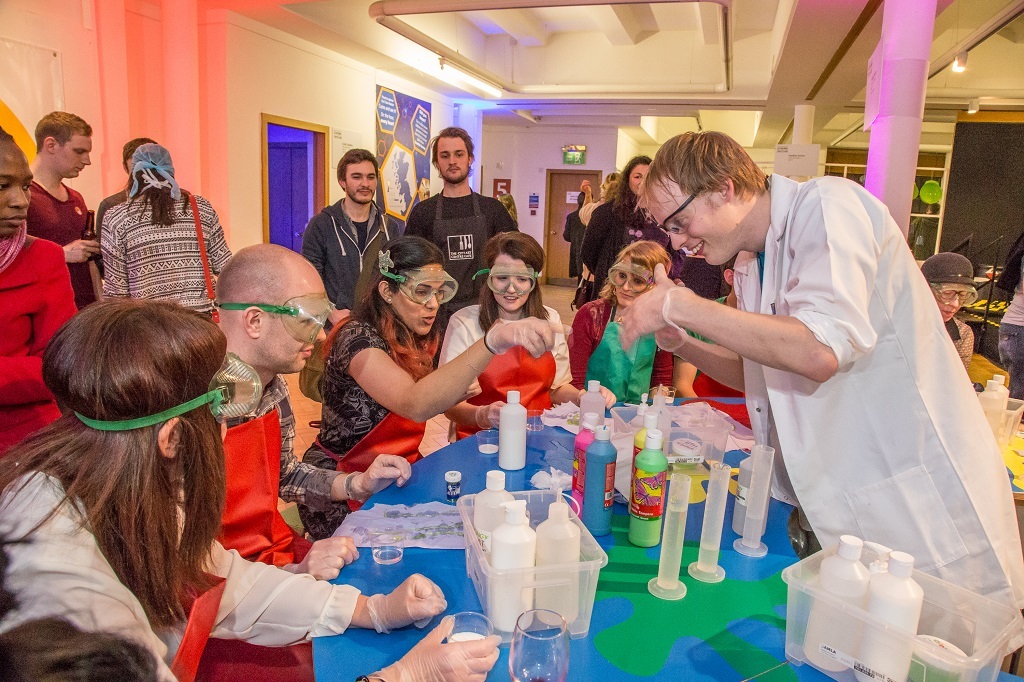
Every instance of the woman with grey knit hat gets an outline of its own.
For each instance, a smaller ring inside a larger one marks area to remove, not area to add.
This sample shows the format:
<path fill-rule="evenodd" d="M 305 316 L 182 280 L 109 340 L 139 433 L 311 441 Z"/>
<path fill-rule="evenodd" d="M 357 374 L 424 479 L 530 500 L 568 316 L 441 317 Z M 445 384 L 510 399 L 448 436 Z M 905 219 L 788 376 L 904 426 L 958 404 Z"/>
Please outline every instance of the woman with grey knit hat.
<path fill-rule="evenodd" d="M 956 314 L 963 305 L 969 305 L 975 302 L 978 296 L 973 277 L 974 269 L 970 260 L 961 254 L 950 252 L 943 252 L 932 256 L 925 260 L 921 267 L 922 272 L 930 285 L 944 323 L 965 368 L 969 368 L 974 349 L 974 333 L 967 324 L 956 318 Z"/>

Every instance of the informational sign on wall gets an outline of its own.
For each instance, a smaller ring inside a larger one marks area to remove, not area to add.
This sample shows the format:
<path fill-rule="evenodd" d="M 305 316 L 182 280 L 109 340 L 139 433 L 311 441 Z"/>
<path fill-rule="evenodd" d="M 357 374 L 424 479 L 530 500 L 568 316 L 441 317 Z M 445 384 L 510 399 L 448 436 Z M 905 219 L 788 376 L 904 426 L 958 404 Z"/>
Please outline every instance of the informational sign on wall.
<path fill-rule="evenodd" d="M 507 178 L 495 178 L 493 181 L 492 197 L 497 198 L 504 194 L 511 194 L 511 179 Z"/>
<path fill-rule="evenodd" d="M 820 144 L 789 144 L 787 145 L 776 145 L 773 170 L 777 174 L 785 176 L 799 176 L 812 177 L 818 175 L 818 170 L 820 150 Z"/>
<path fill-rule="evenodd" d="M 431 138 L 431 104 L 385 87 L 377 85 L 376 124 L 376 153 L 380 169 L 380 190 L 377 203 L 383 202 L 384 211 L 404 224 L 415 204 L 429 197 L 430 168 L 428 144 Z"/>

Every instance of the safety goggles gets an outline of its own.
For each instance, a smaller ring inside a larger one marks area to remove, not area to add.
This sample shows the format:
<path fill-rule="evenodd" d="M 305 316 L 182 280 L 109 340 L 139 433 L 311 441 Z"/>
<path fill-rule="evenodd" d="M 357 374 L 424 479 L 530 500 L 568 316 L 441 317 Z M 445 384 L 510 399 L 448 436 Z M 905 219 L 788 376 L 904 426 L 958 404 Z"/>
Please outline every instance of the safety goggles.
<path fill-rule="evenodd" d="M 442 270 L 440 274 L 435 270 L 414 269 L 400 274 L 385 272 L 381 273 L 389 279 L 398 282 L 400 291 L 410 300 L 421 305 L 426 305 L 433 297 L 440 305 L 453 299 L 458 289 L 458 283 L 447 273 Z"/>
<path fill-rule="evenodd" d="M 623 287 L 628 281 L 631 289 L 639 293 L 643 293 L 652 287 L 654 283 L 653 273 L 645 268 L 636 264 L 619 262 L 615 264 L 610 268 L 608 276 L 609 281 L 616 287 Z"/>
<path fill-rule="evenodd" d="M 328 300 L 325 294 L 319 295 L 305 295 L 291 298 L 282 305 L 276 305 L 257 303 L 218 303 L 218 307 L 227 310 L 245 310 L 252 307 L 279 316 L 286 330 L 295 340 L 305 344 L 313 344 L 319 335 L 335 306 Z"/>
<path fill-rule="evenodd" d="M 262 396 L 263 387 L 256 370 L 232 353 L 228 353 L 220 368 L 212 379 L 207 392 L 191 400 L 155 414 L 131 419 L 110 421 L 93 419 L 76 412 L 76 416 L 88 427 L 102 431 L 125 431 L 138 429 L 162 423 L 202 406 L 207 405 L 218 422 L 247 415 L 256 410 Z"/>
<path fill-rule="evenodd" d="M 950 305 L 959 302 L 959 305 L 970 305 L 979 299 L 978 292 L 972 288 L 954 288 L 958 285 L 940 284 L 932 284 L 931 288 L 936 299 L 943 304 Z"/>
<path fill-rule="evenodd" d="M 523 268 L 503 266 L 494 266 L 496 267 L 482 269 L 473 276 L 474 281 L 479 275 L 487 275 L 486 283 L 489 289 L 493 292 L 500 295 L 506 295 L 510 294 L 520 296 L 528 295 L 536 286 L 539 272 L 527 267 Z"/>

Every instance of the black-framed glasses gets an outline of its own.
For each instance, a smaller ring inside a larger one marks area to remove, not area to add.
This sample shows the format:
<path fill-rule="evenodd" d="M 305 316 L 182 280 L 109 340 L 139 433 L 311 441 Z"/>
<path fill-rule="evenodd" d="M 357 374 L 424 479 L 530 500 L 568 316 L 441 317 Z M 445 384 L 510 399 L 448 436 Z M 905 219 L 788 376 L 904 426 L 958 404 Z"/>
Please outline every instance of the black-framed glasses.
<path fill-rule="evenodd" d="M 662 222 L 658 223 L 658 228 L 667 233 L 672 234 L 683 234 L 686 232 L 683 228 L 676 226 L 669 226 L 667 225 L 670 220 L 680 213 L 696 198 L 697 194 L 691 194 L 682 204 L 665 218 Z"/>

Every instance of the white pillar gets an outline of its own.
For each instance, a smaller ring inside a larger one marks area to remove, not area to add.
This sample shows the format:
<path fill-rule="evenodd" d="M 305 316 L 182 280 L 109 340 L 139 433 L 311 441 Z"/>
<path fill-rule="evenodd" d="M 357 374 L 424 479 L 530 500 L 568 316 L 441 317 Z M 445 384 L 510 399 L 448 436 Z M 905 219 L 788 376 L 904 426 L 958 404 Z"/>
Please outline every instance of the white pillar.
<path fill-rule="evenodd" d="M 163 53 L 163 89 L 164 139 L 157 140 L 169 150 L 175 167 L 176 178 L 183 187 L 197 192 L 201 190 L 200 148 L 199 61 L 198 18 L 197 0 L 162 0 L 161 29 Z"/>
<path fill-rule="evenodd" d="M 865 185 L 870 192 L 884 202 L 905 236 L 909 228 L 911 203 L 918 156 L 926 87 L 936 10 L 936 0 L 885 0 L 883 7 L 883 22 L 881 44 L 882 70 L 879 88 L 878 114 L 871 126 L 867 169 Z"/>
<path fill-rule="evenodd" d="M 792 144 L 811 144 L 815 110 L 815 106 L 811 104 L 801 104 L 795 106 L 792 140 Z"/>

